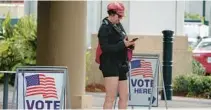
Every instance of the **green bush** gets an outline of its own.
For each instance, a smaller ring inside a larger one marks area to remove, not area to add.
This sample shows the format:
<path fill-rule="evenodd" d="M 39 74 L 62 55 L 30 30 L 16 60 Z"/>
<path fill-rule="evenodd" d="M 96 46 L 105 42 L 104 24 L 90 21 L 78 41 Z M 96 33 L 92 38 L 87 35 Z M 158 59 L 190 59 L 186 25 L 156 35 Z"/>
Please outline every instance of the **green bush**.
<path fill-rule="evenodd" d="M 3 71 L 13 71 L 15 70 L 17 66 L 35 65 L 36 61 L 36 41 L 37 37 L 36 34 L 37 30 L 36 19 L 32 16 L 25 16 L 20 19 L 19 20 L 17 24 L 13 25 L 10 24 L 11 20 L 9 14 L 8 14 L 6 18 L 6 19 L 1 22 L 0 29 L 2 33 L 1 35 L 0 46 L 0 70 Z M 10 77 L 9 83 L 13 85 L 15 76 L 13 75 L 15 74 L 9 74 L 9 79 Z M 2 76 L 0 76 L 0 80 L 2 83 Z"/>
<path fill-rule="evenodd" d="M 192 73 L 198 75 L 205 75 L 205 68 L 202 66 L 203 65 L 194 59 L 192 61 Z"/>
<path fill-rule="evenodd" d="M 90 71 L 92 62 L 91 59 L 91 52 L 92 51 L 88 50 L 86 52 L 86 70 L 87 72 Z"/>
<path fill-rule="evenodd" d="M 182 93 L 180 92 L 184 93 L 187 93 L 188 91 L 188 86 L 189 82 L 188 81 L 188 77 L 184 75 L 179 75 L 181 76 L 177 76 L 174 80 L 173 84 L 174 84 L 173 88 L 175 89 L 173 90 Z"/>
<path fill-rule="evenodd" d="M 178 93 L 182 93 L 187 95 L 187 96 L 204 97 L 210 97 L 211 95 L 211 76 L 202 76 L 194 74 L 190 74 L 192 75 L 183 75 L 177 76 L 174 80 L 173 84 L 173 88 L 174 92 Z"/>
<path fill-rule="evenodd" d="M 91 68 L 92 61 L 90 60 L 92 60 L 91 57 L 91 50 L 87 50 L 86 53 L 86 73 L 87 73 L 90 72 Z M 88 81 L 88 75 L 86 74 L 86 85 Z"/>

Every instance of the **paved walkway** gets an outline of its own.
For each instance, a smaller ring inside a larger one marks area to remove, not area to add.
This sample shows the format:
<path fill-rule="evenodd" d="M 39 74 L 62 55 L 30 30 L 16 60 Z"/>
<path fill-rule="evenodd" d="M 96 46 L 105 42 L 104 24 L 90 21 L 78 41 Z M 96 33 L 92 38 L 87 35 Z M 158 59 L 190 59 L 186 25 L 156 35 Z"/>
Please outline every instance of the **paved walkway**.
<path fill-rule="evenodd" d="M 168 107 L 169 109 L 174 108 L 197 108 L 198 110 L 202 108 L 210 109 L 211 110 L 211 99 L 199 99 L 193 98 L 179 97 L 173 96 L 173 97 L 172 101 L 167 101 Z M 90 92 L 86 94 L 94 96 L 93 97 L 93 108 L 98 109 L 102 109 L 103 101 L 104 103 L 104 98 L 105 94 L 103 93 L 90 93 Z M 0 86 L 0 109 L 1 109 L 3 101 L 3 88 L 1 84 Z M 163 101 L 159 100 L 159 104 L 158 107 L 153 107 L 152 110 L 154 110 L 158 108 L 166 108 L 165 107 L 165 101 Z M 9 106 L 11 106 L 12 98 L 12 89 L 10 86 L 9 91 Z M 134 109 L 138 108 L 137 109 L 143 108 L 145 107 L 135 107 Z M 159 98 L 160 100 L 160 95 Z M 146 106 L 145 108 L 147 108 Z M 163 110 L 165 109 L 161 109 Z"/>
<path fill-rule="evenodd" d="M 210 100 L 208 99 L 197 99 L 193 98 L 179 97 L 173 96 L 173 97 L 172 101 L 167 101 L 168 107 L 169 108 L 199 108 L 197 109 L 202 108 L 207 108 L 205 109 L 210 108 L 211 110 L 211 98 Z M 105 94 L 103 93 L 86 93 L 93 96 L 93 107 L 96 108 L 102 108 L 103 103 Z M 165 108 L 165 101 L 163 101 L 159 100 L 159 102 L 158 107 L 153 107 L 152 110 L 158 108 Z M 136 109 L 144 108 L 148 108 L 146 107 L 135 107 L 135 109 L 138 108 Z M 159 97 L 160 99 L 160 96 Z"/>

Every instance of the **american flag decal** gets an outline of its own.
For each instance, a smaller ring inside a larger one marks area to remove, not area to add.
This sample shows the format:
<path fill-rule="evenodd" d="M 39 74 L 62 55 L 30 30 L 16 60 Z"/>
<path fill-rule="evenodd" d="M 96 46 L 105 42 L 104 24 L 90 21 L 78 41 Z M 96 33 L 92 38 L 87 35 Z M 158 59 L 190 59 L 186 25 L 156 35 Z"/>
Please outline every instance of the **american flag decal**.
<path fill-rule="evenodd" d="M 57 93 L 55 85 L 55 81 L 54 78 L 45 76 L 44 74 L 35 74 L 37 75 L 32 75 L 24 77 L 26 78 L 26 96 L 42 95 L 44 99 L 45 98 L 56 98 L 57 100 L 58 96 L 57 98 Z"/>
<path fill-rule="evenodd" d="M 141 75 L 145 78 L 149 77 L 153 77 L 152 65 L 151 62 L 148 62 L 144 60 L 135 60 L 131 61 L 131 76 L 134 76 Z"/>

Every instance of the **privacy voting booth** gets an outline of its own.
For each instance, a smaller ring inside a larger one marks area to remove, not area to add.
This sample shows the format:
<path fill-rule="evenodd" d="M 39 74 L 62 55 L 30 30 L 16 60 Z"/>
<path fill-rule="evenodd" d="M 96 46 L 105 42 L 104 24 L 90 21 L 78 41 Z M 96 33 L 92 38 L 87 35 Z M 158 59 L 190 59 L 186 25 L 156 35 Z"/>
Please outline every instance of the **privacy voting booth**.
<path fill-rule="evenodd" d="M 70 104 L 70 100 L 67 101 L 67 95 L 69 95 L 69 86 L 67 86 L 69 79 L 68 74 L 67 67 L 57 66 L 24 66 L 26 67 L 21 67 L 17 68 L 16 76 L 15 81 L 15 90 L 13 93 L 13 103 L 15 103 L 16 107 L 14 108 L 19 109 L 65 109 L 67 108 L 67 104 Z"/>

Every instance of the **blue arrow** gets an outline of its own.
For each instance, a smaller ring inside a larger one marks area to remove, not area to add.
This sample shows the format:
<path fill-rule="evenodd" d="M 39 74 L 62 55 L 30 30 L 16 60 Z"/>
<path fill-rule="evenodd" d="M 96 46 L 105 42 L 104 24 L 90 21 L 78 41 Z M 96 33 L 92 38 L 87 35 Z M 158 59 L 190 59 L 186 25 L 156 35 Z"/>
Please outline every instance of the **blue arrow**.
<path fill-rule="evenodd" d="M 155 103 L 156 97 L 153 96 L 152 103 L 153 105 L 154 101 Z M 148 101 L 150 101 L 151 97 L 148 97 Z"/>

